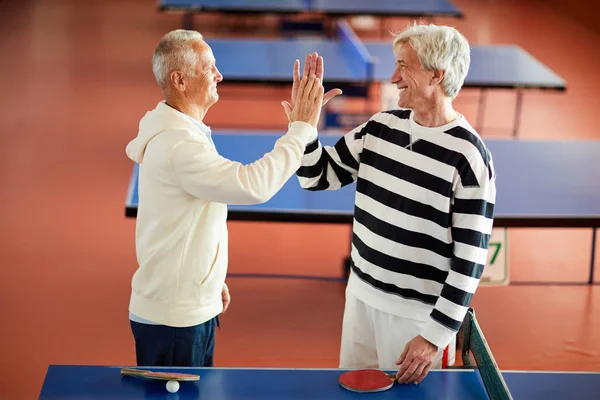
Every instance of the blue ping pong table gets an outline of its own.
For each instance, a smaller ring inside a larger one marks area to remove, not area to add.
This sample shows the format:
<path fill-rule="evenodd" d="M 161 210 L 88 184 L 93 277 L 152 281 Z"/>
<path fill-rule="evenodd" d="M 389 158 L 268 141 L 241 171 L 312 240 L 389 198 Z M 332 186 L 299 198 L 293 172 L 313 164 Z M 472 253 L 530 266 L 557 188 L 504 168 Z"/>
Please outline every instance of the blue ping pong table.
<path fill-rule="evenodd" d="M 497 197 L 494 227 L 592 228 L 592 243 L 589 284 L 593 283 L 596 229 L 600 224 L 600 180 L 595 177 L 595 172 L 600 170 L 600 141 L 571 141 L 485 140 L 493 156 L 497 175 Z M 312 192 L 301 188 L 296 177 L 292 177 L 274 197 L 262 204 L 249 206 L 243 205 L 229 205 L 228 219 L 235 220 L 323 223 L 340 223 L 351 224 L 353 219 L 355 183 L 338 190 Z M 272 150 L 276 140 L 284 132 L 262 131 L 233 131 L 221 130 L 213 132 L 213 139 L 220 154 L 227 158 L 246 164 L 253 162 Z M 125 205 L 125 216 L 136 217 L 138 204 L 137 179 L 138 165 L 134 164 Z M 320 139 L 323 145 L 334 145 L 340 136 L 320 133 Z"/>
<path fill-rule="evenodd" d="M 354 0 L 158 0 L 158 9 L 162 11 L 175 10 L 194 12 L 209 11 L 247 13 L 272 13 L 276 14 L 295 13 L 318 13 L 339 16 L 364 15 L 417 17 L 440 16 L 463 17 L 462 13 L 450 0 L 378 0 L 374 1 Z"/>
<path fill-rule="evenodd" d="M 275 14 L 281 19 L 285 16 L 299 14 L 317 17 L 324 17 L 326 25 L 333 26 L 332 18 L 361 15 L 376 16 L 380 18 L 391 17 L 419 17 L 424 18 L 441 16 L 463 18 L 462 12 L 450 0 L 379 0 L 375 1 L 353 0 L 158 0 L 158 10 L 164 12 L 183 11 L 182 20 L 182 28 L 187 29 L 194 29 L 193 14 L 204 12 L 214 12 L 234 14 Z M 281 22 L 281 31 L 295 30 L 289 26 L 300 26 L 304 24 Z M 316 28 L 320 31 L 324 31 L 325 24 L 321 23 L 322 27 Z"/>
<path fill-rule="evenodd" d="M 313 39 L 232 39 L 206 38 L 207 42 L 211 47 L 217 61 L 217 66 L 224 77 L 224 81 L 265 83 L 291 83 L 293 62 L 297 59 L 303 61 L 307 54 L 316 52 L 323 56 L 325 65 L 324 83 L 341 84 L 380 82 L 389 82 L 395 66 L 395 59 L 390 42 L 358 41 L 358 49 L 341 37 L 335 40 Z M 471 64 L 463 86 L 469 88 L 494 88 L 505 89 L 534 88 L 565 91 L 567 82 L 549 68 L 523 49 L 515 45 L 472 45 L 471 50 Z M 350 37 L 355 37 L 352 31 L 344 33 Z"/>
<path fill-rule="evenodd" d="M 325 65 L 324 84 L 326 88 L 339 87 L 347 94 L 357 92 L 362 97 L 367 97 L 369 85 L 389 82 L 395 65 L 395 57 L 392 50 L 391 41 L 361 41 L 345 20 L 338 20 L 335 38 L 299 39 L 241 39 L 207 38 L 207 42 L 211 47 L 217 60 L 217 64 L 224 77 L 224 82 L 241 82 L 263 84 L 289 84 L 292 79 L 292 68 L 295 59 L 304 60 L 305 55 L 315 51 L 323 56 Z M 518 135 L 522 111 L 523 90 L 537 89 L 559 91 L 566 90 L 566 81 L 523 49 L 515 45 L 473 45 L 471 53 L 471 63 L 463 87 L 481 89 L 476 125 L 477 129 L 482 130 L 487 89 L 514 89 L 517 93 L 512 130 L 514 137 Z"/>
<path fill-rule="evenodd" d="M 369 398 L 386 399 L 420 399 L 471 400 L 489 399 L 479 374 L 474 370 L 432 370 L 421 384 L 394 385 L 390 390 L 368 395 L 346 391 L 338 383 L 338 377 L 344 371 L 340 369 L 231 368 L 155 368 L 154 371 L 170 371 L 200 374 L 200 381 L 182 382 L 177 394 L 170 394 L 165 390 L 165 381 L 145 381 L 138 378 L 120 377 L 120 367 L 97 366 L 50 365 L 39 398 L 40 400 L 77 399 L 184 399 L 239 400 L 323 399 L 332 400 Z M 514 400 L 532 400 L 536 399 L 553 400 L 573 398 L 579 400 L 597 400 L 600 393 L 600 373 L 513 371 L 503 371 L 502 375 Z"/>

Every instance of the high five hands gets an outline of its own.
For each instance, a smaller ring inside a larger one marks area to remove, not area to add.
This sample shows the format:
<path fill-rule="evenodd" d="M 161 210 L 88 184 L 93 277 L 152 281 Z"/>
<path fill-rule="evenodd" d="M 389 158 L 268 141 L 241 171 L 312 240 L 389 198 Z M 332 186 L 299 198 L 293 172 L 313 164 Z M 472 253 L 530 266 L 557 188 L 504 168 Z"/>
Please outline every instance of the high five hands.
<path fill-rule="evenodd" d="M 323 57 L 318 55 L 318 53 L 314 52 L 306 56 L 302 77 L 300 77 L 300 63 L 297 59 L 294 64 L 293 75 L 293 83 L 291 97 L 291 103 L 283 100 L 282 104 L 286 113 L 288 120 L 292 121 L 292 113 L 297 103 L 298 99 L 299 90 L 302 82 L 309 81 L 311 76 L 315 75 L 318 85 L 322 85 L 324 68 Z M 342 91 L 338 87 L 329 91 L 323 95 L 321 107 L 334 97 L 342 94 Z"/>

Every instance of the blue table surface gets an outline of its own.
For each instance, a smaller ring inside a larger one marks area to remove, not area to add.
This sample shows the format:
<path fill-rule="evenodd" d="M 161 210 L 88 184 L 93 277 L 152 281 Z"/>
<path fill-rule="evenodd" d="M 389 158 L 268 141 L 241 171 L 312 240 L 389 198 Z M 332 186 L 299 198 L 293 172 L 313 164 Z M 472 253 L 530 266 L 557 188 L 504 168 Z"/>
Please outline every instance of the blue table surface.
<path fill-rule="evenodd" d="M 201 378 L 195 382 L 182 382 L 176 395 L 166 392 L 165 381 L 153 381 L 119 375 L 121 367 L 50 365 L 40 395 L 39 400 L 70 399 L 184 399 L 209 399 L 214 400 L 251 399 L 354 399 L 375 397 L 379 399 L 438 399 L 455 400 L 487 399 L 486 392 L 478 372 L 470 370 L 432 370 L 421 384 L 394 385 L 390 390 L 374 394 L 362 394 L 347 391 L 338 384 L 338 377 L 344 371 L 339 369 L 267 369 L 249 368 L 245 369 L 225 368 L 177 368 L 171 370 L 199 374 Z M 600 392 L 600 375 L 593 373 L 552 373 L 511 371 L 502 373 L 514 400 L 542 399 L 547 400 L 575 398 L 579 400 L 597 399 Z M 166 371 L 166 368 L 155 368 L 156 371 Z"/>
<path fill-rule="evenodd" d="M 451 2 L 447 0 L 374 0 L 370 1 L 360 0 L 311 0 L 311 9 L 321 11 L 328 13 L 352 15 L 358 14 L 395 15 L 437 15 L 462 16 L 461 11 Z"/>
<path fill-rule="evenodd" d="M 198 9 L 204 9 L 228 11 L 235 10 L 244 11 L 289 12 L 317 11 L 332 14 L 348 15 L 365 14 L 406 16 L 433 15 L 462 16 L 461 11 L 448 0 L 378 0 L 374 1 L 356 0 L 160 0 L 159 5 L 163 8 Z"/>
<path fill-rule="evenodd" d="M 279 12 L 304 12 L 309 6 L 311 0 L 159 0 L 159 7 L 167 9 L 200 9 L 230 11 L 246 11 Z"/>
<path fill-rule="evenodd" d="M 341 41 L 333 41 L 321 39 L 282 40 L 278 39 L 207 39 L 207 43 L 211 46 L 218 67 L 225 80 L 280 81 L 292 81 L 293 64 L 296 59 L 301 60 L 303 68 L 305 55 L 315 52 L 324 56 L 324 80 L 331 82 L 350 82 L 363 81 L 367 79 L 367 70 L 366 63 L 359 58 L 355 58 L 351 47 Z"/>
<path fill-rule="evenodd" d="M 324 82 L 341 82 L 348 83 L 365 82 L 368 78 L 366 64 L 343 40 L 313 39 L 224 39 L 210 38 L 206 41 L 211 47 L 217 61 L 217 66 L 224 77 L 224 81 L 230 80 L 234 81 L 291 82 L 294 59 L 301 60 L 303 66 L 305 55 L 315 51 L 324 57 Z M 471 55 L 471 65 L 464 84 L 465 87 L 511 88 L 516 87 L 546 88 L 564 90 L 567 83 L 559 76 L 520 47 L 512 45 L 473 45 Z M 395 59 L 390 42 L 367 42 L 363 43 L 374 60 L 374 80 L 388 82 L 394 70 Z"/>
<path fill-rule="evenodd" d="M 491 152 L 497 173 L 496 223 L 501 226 L 503 219 L 519 217 L 525 219 L 548 218 L 600 218 L 600 180 L 595 175 L 600 169 L 600 141 L 567 141 L 485 140 Z M 268 211 L 272 213 L 284 213 L 289 212 L 307 214 L 314 213 L 351 215 L 353 210 L 355 183 L 339 190 L 313 192 L 300 188 L 296 175 L 292 177 L 280 191 L 266 203 L 250 206 L 230 205 L 228 209 L 252 212 L 259 211 Z M 272 132 L 239 131 L 214 131 L 213 138 L 218 150 L 224 157 L 247 164 L 256 160 L 272 149 L 279 135 Z M 137 167 L 134 166 L 127 203 L 131 206 L 137 206 Z M 340 135 L 321 135 L 321 142 L 325 145 L 333 145 Z"/>

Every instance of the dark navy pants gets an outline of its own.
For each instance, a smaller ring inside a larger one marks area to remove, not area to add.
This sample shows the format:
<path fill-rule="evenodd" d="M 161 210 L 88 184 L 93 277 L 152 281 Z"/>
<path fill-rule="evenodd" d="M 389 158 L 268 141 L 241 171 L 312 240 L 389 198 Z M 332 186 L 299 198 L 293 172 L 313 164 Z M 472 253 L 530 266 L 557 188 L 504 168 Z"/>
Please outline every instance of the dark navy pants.
<path fill-rule="evenodd" d="M 214 354 L 216 328 L 219 324 L 218 316 L 202 324 L 190 327 L 179 328 L 160 325 L 152 325 L 130 321 L 131 327 L 135 342 L 137 366 L 160 366 L 207 367 L 214 366 L 213 358 Z"/>

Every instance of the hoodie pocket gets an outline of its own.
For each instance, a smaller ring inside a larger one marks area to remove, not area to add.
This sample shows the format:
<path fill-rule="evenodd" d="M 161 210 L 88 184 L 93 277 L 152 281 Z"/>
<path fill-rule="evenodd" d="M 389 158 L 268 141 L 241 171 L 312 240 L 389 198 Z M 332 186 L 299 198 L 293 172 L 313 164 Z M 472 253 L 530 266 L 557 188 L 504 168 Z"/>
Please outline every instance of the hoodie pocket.
<path fill-rule="evenodd" d="M 206 273 L 197 281 L 199 286 L 203 286 L 205 283 L 210 277 L 219 259 L 220 245 L 220 243 L 218 243 L 216 248 L 215 255 Z"/>

